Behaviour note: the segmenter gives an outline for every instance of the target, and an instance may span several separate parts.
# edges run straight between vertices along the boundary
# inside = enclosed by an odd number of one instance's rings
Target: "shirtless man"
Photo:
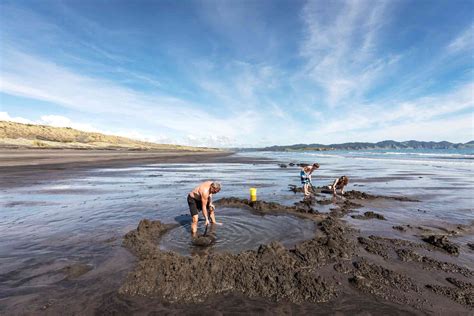
[[[217,224],[214,213],[215,207],[212,203],[212,194],[218,193],[221,189],[220,183],[211,181],[205,181],[191,191],[188,195],[187,199],[190,211],[192,218],[191,231],[193,236],[195,236],[197,231],[197,226],[199,217],[198,214],[201,209],[206,221],[205,226],[209,225],[209,218],[210,217],[212,223]],[[208,216],[208,210],[209,212],[209,217]]]

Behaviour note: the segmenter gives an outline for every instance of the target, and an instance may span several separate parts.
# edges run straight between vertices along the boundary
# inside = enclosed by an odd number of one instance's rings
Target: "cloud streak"
[[[381,1],[335,1],[328,4],[323,2],[311,1],[303,9],[302,17],[306,30],[306,35],[300,49],[301,56],[307,60],[302,75],[308,77],[322,90],[323,96],[329,107],[340,106],[361,96],[366,91],[371,88],[374,81],[389,67],[397,61],[397,56],[380,57],[375,55],[377,48],[377,36],[386,18],[385,13],[387,2]]]
[[[163,15],[161,20],[144,12],[134,21],[122,7],[113,8],[114,19],[86,11],[80,12],[80,5],[60,4],[47,16],[25,6],[1,5],[10,15],[3,13],[2,46],[0,69],[0,92],[24,101],[39,116],[22,118],[58,126],[68,124],[141,139],[211,146],[238,146],[376,140],[408,136],[396,127],[414,132],[410,138],[425,137],[426,132],[416,126],[433,127],[432,122],[463,125],[450,132],[432,134],[445,135],[448,140],[471,138],[467,124],[473,112],[472,48],[473,24],[464,22],[452,28],[448,36],[433,37],[417,25],[406,24],[402,15],[404,3],[382,1],[357,0],[324,2],[318,1],[298,2],[285,12],[279,5],[263,3],[225,5],[198,1],[184,10],[179,6],[173,7],[173,13],[184,20],[178,25]],[[47,31],[48,37],[38,42],[31,30],[36,26]],[[130,27],[113,28],[118,18],[130,18]],[[2,111],[18,118],[14,105],[2,104]],[[171,39],[164,37],[163,28],[172,30]],[[418,19],[424,17],[421,9],[413,15]],[[399,36],[397,41],[388,41],[392,36]],[[22,26],[20,20],[32,21]],[[189,33],[203,37],[190,38]],[[59,19],[51,18],[60,12]]]
[[[199,110],[199,106],[188,101],[165,95],[151,94],[144,94],[102,79],[93,78],[73,72],[65,68],[43,60],[15,51],[10,51],[4,55],[5,59],[1,66],[2,74],[0,82],[0,90],[5,93],[56,103],[71,109],[87,113],[103,115],[121,115],[144,121],[155,126],[157,129],[164,128],[172,132],[191,133],[203,137],[212,134],[220,134],[234,138],[244,133],[252,132],[258,120],[254,113],[247,111],[236,113],[232,113],[226,117],[217,117],[203,110]]]

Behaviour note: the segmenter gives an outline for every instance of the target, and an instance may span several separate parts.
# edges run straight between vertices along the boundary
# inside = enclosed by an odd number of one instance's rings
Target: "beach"
[[[0,238],[0,313],[9,314],[194,314],[198,313],[325,314],[469,314],[473,310],[474,244],[472,193],[472,163],[469,156],[413,155],[408,158],[383,160],[382,155],[341,153],[218,153],[140,152],[66,151],[47,150],[0,153],[2,204]],[[208,247],[194,247],[190,242],[186,195],[197,183],[209,179],[220,180],[224,188],[216,197],[216,217],[224,224],[212,230],[213,244]],[[292,164],[316,162],[322,163],[313,180],[317,188],[329,183],[337,176],[347,174],[351,179],[345,198],[334,198],[317,190],[314,200],[302,201],[302,193],[291,191],[289,185],[299,186],[299,167]],[[258,189],[258,203],[252,204],[247,201],[250,186]],[[199,222],[199,233],[204,234],[204,224]]]

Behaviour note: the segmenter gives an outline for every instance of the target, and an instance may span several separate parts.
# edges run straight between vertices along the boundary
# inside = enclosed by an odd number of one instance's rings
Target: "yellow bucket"
[[[250,201],[253,202],[257,201],[257,189],[255,188],[250,188]]]

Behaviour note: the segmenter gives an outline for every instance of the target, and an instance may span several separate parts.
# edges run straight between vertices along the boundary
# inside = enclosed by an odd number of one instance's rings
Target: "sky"
[[[219,147],[255,147],[303,143],[319,143],[326,144],[359,141],[405,140],[466,142],[474,139],[474,1],[462,0],[324,1],[240,0],[214,1],[84,0],[80,1],[26,0],[0,0],[0,120],[71,127],[163,143]]]

